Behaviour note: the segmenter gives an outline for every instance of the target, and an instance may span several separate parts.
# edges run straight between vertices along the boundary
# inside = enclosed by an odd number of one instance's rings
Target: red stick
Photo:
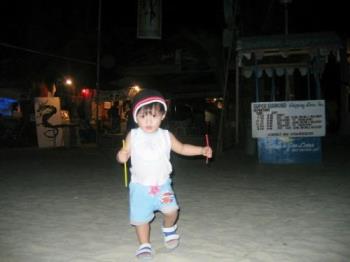
[[[205,134],[206,147],[207,146],[209,146],[209,138],[208,134]],[[207,165],[209,160],[207,156],[206,158],[206,163]]]

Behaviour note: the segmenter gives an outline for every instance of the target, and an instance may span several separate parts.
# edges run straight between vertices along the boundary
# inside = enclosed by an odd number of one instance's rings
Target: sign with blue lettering
[[[321,137],[297,137],[293,138],[273,137],[268,137],[266,138],[258,138],[258,150],[259,162],[263,163],[276,164],[287,164],[310,163],[320,163],[322,159],[321,141]]]

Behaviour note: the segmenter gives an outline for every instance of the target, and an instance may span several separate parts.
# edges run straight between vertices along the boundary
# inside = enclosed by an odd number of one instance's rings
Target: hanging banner
[[[326,125],[325,116],[325,100],[307,100],[305,101],[291,101],[269,102],[251,103],[252,125],[252,137],[256,138],[275,137],[318,137],[325,136]]]
[[[137,38],[144,39],[161,39],[162,21],[162,0],[138,0],[138,6],[137,29]]]
[[[38,145],[40,148],[53,147],[57,147],[64,146],[63,134],[62,125],[62,118],[60,110],[60,101],[58,97],[38,97],[34,99],[35,103],[35,114],[36,126]]]

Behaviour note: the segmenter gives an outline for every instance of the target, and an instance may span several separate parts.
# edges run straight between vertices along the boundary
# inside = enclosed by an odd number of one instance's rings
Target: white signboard
[[[35,111],[36,127],[38,144],[40,148],[44,147],[58,147],[64,145],[62,127],[62,119],[60,109],[60,101],[58,97],[36,97],[35,100]]]
[[[289,101],[251,103],[252,123],[252,135],[254,138],[275,137],[317,137],[324,136],[326,127],[325,118],[325,100],[308,100],[306,101]]]

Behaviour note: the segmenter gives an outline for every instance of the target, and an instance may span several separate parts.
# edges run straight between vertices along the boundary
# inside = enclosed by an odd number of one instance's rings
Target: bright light
[[[134,89],[134,91],[138,92],[142,89],[137,85],[135,85],[130,88]]]
[[[91,93],[90,94],[90,89],[86,88],[83,88],[81,91],[81,95],[85,98],[90,97]]]
[[[71,79],[70,78],[66,78],[68,79],[65,79],[65,84],[68,85],[72,85],[73,83]]]
[[[132,98],[133,97],[140,91],[141,91],[142,87],[141,89],[138,85],[134,85],[134,86],[129,87],[128,94],[128,96]]]

